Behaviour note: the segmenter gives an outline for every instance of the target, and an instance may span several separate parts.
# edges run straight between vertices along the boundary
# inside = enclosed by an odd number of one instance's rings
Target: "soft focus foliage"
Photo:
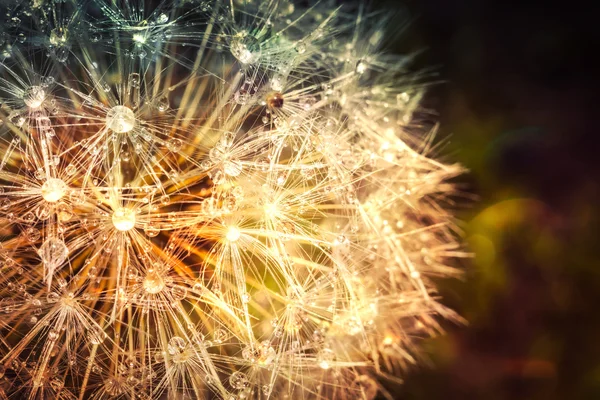
[[[438,302],[431,278],[456,274],[450,259],[463,256],[450,216],[444,209],[455,190],[448,180],[462,172],[460,167],[435,161],[434,132],[418,121],[424,78],[405,69],[410,58],[382,53],[385,21],[358,8],[336,8],[323,1],[307,8],[287,2],[219,2],[41,1],[5,3],[0,45],[0,130],[0,377],[0,398],[108,399],[259,398],[372,398],[379,392],[389,397],[380,382],[397,377],[401,367],[416,361],[415,341],[441,331],[435,317],[456,318]]]

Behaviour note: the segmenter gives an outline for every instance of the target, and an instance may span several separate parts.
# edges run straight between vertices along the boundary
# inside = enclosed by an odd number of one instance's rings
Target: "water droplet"
[[[366,71],[367,67],[367,63],[363,60],[359,60],[356,65],[355,70],[356,73],[360,75],[361,75]]]
[[[130,131],[134,128],[136,121],[135,115],[133,111],[129,108],[124,106],[115,106],[108,111],[105,119],[107,128],[117,133],[126,133]]]
[[[329,369],[332,365],[333,361],[335,361],[335,354],[332,350],[328,348],[324,348],[318,353],[317,358],[317,362],[320,368],[325,369]]]
[[[54,271],[63,264],[66,260],[68,256],[69,252],[67,247],[63,241],[59,239],[54,237],[50,237],[44,242],[38,251],[39,256],[41,257],[42,261],[46,266],[49,270]]]
[[[48,337],[47,335],[48,340],[53,341],[57,340],[59,336],[59,332],[55,329],[51,329],[48,333]]]
[[[59,203],[56,209],[57,209],[57,214],[58,218],[61,222],[65,222],[70,220],[73,216],[73,211],[71,206],[65,203]]]
[[[241,174],[243,167],[240,161],[234,160],[227,160],[223,162],[224,173],[232,177],[235,177]]]
[[[91,329],[90,329],[87,336],[91,344],[96,345],[98,345],[102,343],[107,338],[107,334],[98,326],[95,326]]]
[[[93,32],[90,37],[90,39],[92,43],[96,43],[102,40],[102,34],[99,32]]]
[[[140,86],[141,81],[140,74],[138,73],[131,73],[129,76],[128,82],[129,86],[133,87],[134,88],[139,88]]]
[[[66,46],[57,46],[57,47],[53,49],[52,54],[57,61],[63,63],[67,61],[69,55],[70,49]]]
[[[227,333],[224,329],[218,328],[213,331],[213,339],[215,343],[219,344],[224,342],[227,338]]]
[[[169,100],[167,96],[165,95],[166,96],[162,96],[157,99],[156,105],[159,112],[164,112],[168,110],[169,108]]]
[[[173,152],[178,152],[181,150],[183,143],[180,139],[176,138],[172,138],[167,141],[166,145],[167,149]]]
[[[156,237],[160,232],[161,231],[157,228],[149,225],[147,225],[144,229],[145,234],[150,237]]]
[[[181,300],[185,298],[187,294],[187,290],[184,287],[176,286],[171,289],[171,294],[174,300]]]
[[[51,208],[46,204],[40,204],[35,210],[35,214],[38,219],[42,220],[46,220],[50,217],[51,213]]]
[[[152,272],[148,272],[143,282],[143,287],[146,292],[152,294],[156,294],[160,292],[164,289],[165,285],[164,280],[159,272],[155,271],[150,271]]]
[[[159,24],[163,24],[167,23],[169,18],[168,17],[166,14],[162,13],[157,17],[156,22]]]
[[[40,239],[41,235],[40,231],[36,228],[30,227],[31,228],[27,228],[24,232],[25,237],[31,242],[35,242]]]
[[[120,231],[124,232],[130,230],[135,227],[136,218],[135,211],[131,209],[123,207],[120,207],[115,210],[112,216],[112,222],[115,228]]]
[[[239,371],[238,371],[231,373],[229,380],[230,385],[235,389],[239,389],[237,390],[243,389],[249,386],[249,382],[247,376],[243,373]]]
[[[26,105],[31,109],[36,109],[40,107],[43,103],[46,98],[46,93],[43,87],[39,86],[29,86],[25,91],[23,95],[23,100]]]
[[[67,190],[67,186],[63,180],[55,178],[50,178],[42,185],[41,190],[41,194],[44,200],[51,203],[54,203],[61,199],[65,194]]]
[[[304,54],[306,51],[306,44],[304,41],[300,40],[294,46],[296,51],[300,54]]]
[[[378,390],[378,386],[376,381],[372,378],[367,375],[359,375],[353,382],[350,387],[352,392],[356,392],[357,395],[360,394],[360,398],[366,400],[371,400],[375,398],[377,394]]]
[[[173,336],[169,341],[167,348],[168,353],[172,356],[178,355],[184,351],[186,347],[186,341],[182,338],[177,336]]]
[[[255,63],[260,57],[261,54],[260,41],[253,36],[242,32],[233,37],[230,44],[230,49],[233,56],[241,62],[245,64]]]

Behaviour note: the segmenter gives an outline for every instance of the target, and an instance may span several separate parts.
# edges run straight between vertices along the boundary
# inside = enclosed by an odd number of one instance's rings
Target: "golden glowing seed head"
[[[146,292],[152,294],[156,294],[160,292],[164,289],[165,285],[164,280],[160,274],[153,270],[150,270],[147,274],[143,282],[143,287]]]
[[[234,242],[238,240],[240,238],[241,234],[240,230],[236,227],[233,226],[229,228],[226,234],[226,239],[230,242]]]
[[[50,178],[42,185],[41,192],[42,197],[46,202],[54,203],[60,200],[65,194],[67,190],[67,186],[63,180],[55,178]]]
[[[135,225],[136,218],[134,210],[124,207],[120,207],[114,211],[112,217],[112,221],[114,226],[117,230],[125,232],[131,230]]]
[[[130,131],[134,128],[136,120],[134,112],[128,107],[119,105],[112,108],[107,112],[106,117],[106,124],[107,128],[117,133],[126,133]]]

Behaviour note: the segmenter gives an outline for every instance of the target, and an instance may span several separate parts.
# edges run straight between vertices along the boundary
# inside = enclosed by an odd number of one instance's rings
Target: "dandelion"
[[[425,130],[418,121],[424,77],[407,69],[405,57],[386,54],[382,49],[385,21],[360,9],[330,7],[327,1],[308,7],[290,2],[146,1],[23,1],[0,6],[6,21],[0,29],[0,398],[129,399],[190,398],[256,399],[303,398],[372,399],[402,373],[404,367],[419,360],[418,340],[439,333],[438,318],[458,318],[438,302],[433,277],[455,275],[452,259],[463,255],[451,214],[444,210],[457,192],[449,180],[462,172],[462,167],[435,161],[434,131]]]

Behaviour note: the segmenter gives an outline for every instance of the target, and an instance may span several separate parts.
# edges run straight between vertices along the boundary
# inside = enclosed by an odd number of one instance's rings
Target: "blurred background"
[[[396,51],[423,50],[417,59],[417,67],[433,67],[442,83],[432,86],[425,106],[437,111],[446,159],[460,162],[471,171],[460,180],[462,190],[478,196],[478,200],[465,202],[457,210],[466,241],[476,256],[465,264],[465,281],[440,281],[444,302],[455,309],[469,321],[467,326],[445,325],[449,334],[423,343],[430,362],[413,368],[404,377],[407,383],[392,390],[397,399],[600,399],[600,264],[598,260],[599,234],[600,170],[598,138],[594,122],[598,113],[594,82],[598,64],[584,63],[584,56],[593,51],[592,40],[597,29],[596,15],[591,10],[563,3],[497,0],[406,0],[402,3],[412,20],[394,45]],[[400,8],[399,1],[375,1],[375,7]]]

